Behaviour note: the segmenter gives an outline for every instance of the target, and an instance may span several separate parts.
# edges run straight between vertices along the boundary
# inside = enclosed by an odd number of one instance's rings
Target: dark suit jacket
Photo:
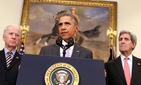
[[[12,60],[12,62],[11,62],[9,67],[7,68],[6,64],[6,60],[4,50],[1,50],[0,53],[0,85],[16,85],[16,82],[18,73],[19,67],[21,60],[21,56],[17,51],[15,54]]]
[[[76,44],[74,46],[73,52],[71,57],[82,58],[91,58],[92,59],[93,58],[92,51],[89,50],[83,47]],[[41,48],[41,50],[39,54],[42,55],[49,55],[56,56],[60,56],[60,47],[56,44],[51,44],[53,45],[46,46]]]
[[[106,63],[105,62],[105,67],[107,74],[106,80],[107,84],[108,85],[127,85],[126,82],[123,69],[121,62],[121,60],[120,56],[114,60],[110,61]],[[133,56],[133,59],[132,72],[131,85],[141,85],[141,59],[137,58],[138,57]]]

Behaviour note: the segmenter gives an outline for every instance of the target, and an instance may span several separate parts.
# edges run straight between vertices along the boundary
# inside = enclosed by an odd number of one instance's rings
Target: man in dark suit
[[[105,63],[106,77],[106,81],[107,85],[141,85],[141,59],[138,58],[133,55],[132,52],[134,49],[136,45],[137,41],[137,40],[136,36],[132,33],[128,31],[123,30],[123,31],[120,32],[118,40],[119,40],[119,50],[121,54],[121,55],[114,60],[109,61]],[[125,71],[126,67],[130,68],[129,69],[128,71]],[[125,75],[128,73],[128,76]],[[124,62],[127,61],[126,63]]]
[[[68,44],[68,40],[71,36],[74,40],[74,42],[75,42],[76,34],[78,31],[80,27],[79,28],[78,21],[74,15],[65,13],[64,14],[57,16],[55,20],[57,20],[56,22],[58,25],[58,33],[59,35],[62,39],[62,43],[64,46]],[[91,58],[91,59],[93,58],[92,51],[89,50],[75,43],[73,46],[72,46],[65,51],[68,51],[69,49],[69,55],[66,55],[66,57],[71,57],[86,58]],[[50,55],[59,56],[63,57],[63,49],[56,44],[51,44],[53,45],[46,46],[41,48],[40,54],[43,55]]]
[[[0,85],[16,85],[17,75],[18,75],[19,67],[21,59],[21,55],[16,51],[16,48],[21,38],[21,31],[19,27],[12,25],[7,26],[4,30],[3,39],[5,43],[5,45],[4,49],[0,51]],[[9,60],[8,58],[9,56]],[[8,54],[9,53],[11,54]]]

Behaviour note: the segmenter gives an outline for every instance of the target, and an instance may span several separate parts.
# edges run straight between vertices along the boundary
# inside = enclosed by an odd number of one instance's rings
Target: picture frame
[[[24,0],[23,8],[22,12],[21,23],[22,32],[23,32],[22,36],[22,40],[24,43],[25,49],[25,53],[30,54],[39,54],[41,47],[54,43],[57,37],[58,36],[50,36],[50,38],[47,36],[52,33],[52,30],[55,24],[54,20],[54,16],[59,12],[61,11],[65,11],[69,13],[72,13],[72,10],[75,9],[76,14],[78,17],[78,21],[80,20],[79,24],[80,26],[80,30],[83,34],[83,43],[82,41],[80,45],[81,45],[91,50],[92,50],[94,59],[102,59],[105,61],[107,61],[110,55],[110,48],[111,40],[113,45],[116,49],[116,35],[111,37],[107,34],[107,30],[110,28],[112,31],[112,32],[117,30],[116,25],[117,27],[117,2],[111,1],[103,1],[81,0],[83,1],[77,0]],[[92,35],[88,35],[90,34],[89,31],[93,34]],[[27,25],[29,29],[27,31]]]

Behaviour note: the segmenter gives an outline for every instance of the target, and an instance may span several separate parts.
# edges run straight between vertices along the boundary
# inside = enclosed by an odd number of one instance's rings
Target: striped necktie
[[[6,57],[6,61],[7,67],[9,67],[12,60],[12,55],[11,57],[12,52],[7,52],[8,56]]]

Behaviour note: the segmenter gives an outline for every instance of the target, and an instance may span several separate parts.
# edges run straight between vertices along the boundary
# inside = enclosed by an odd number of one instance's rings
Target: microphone
[[[56,44],[60,46],[62,49],[66,50],[70,47],[74,45],[74,40],[71,36],[68,40],[68,45],[66,46],[65,47],[62,43],[62,39],[63,41],[62,37],[59,36],[56,41]]]
[[[72,46],[74,45],[74,40],[71,36],[68,40],[68,44],[66,49],[67,49]]]
[[[64,49],[64,45],[62,43],[62,37],[59,36],[56,41],[57,46],[58,45],[63,49]]]
[[[63,41],[62,37],[59,36],[56,41],[56,44],[62,48],[63,50],[63,57],[65,57],[66,51],[67,49],[73,45],[74,45],[74,41],[72,37],[71,36],[68,40],[68,45],[66,46],[65,47],[62,43],[62,39]]]

